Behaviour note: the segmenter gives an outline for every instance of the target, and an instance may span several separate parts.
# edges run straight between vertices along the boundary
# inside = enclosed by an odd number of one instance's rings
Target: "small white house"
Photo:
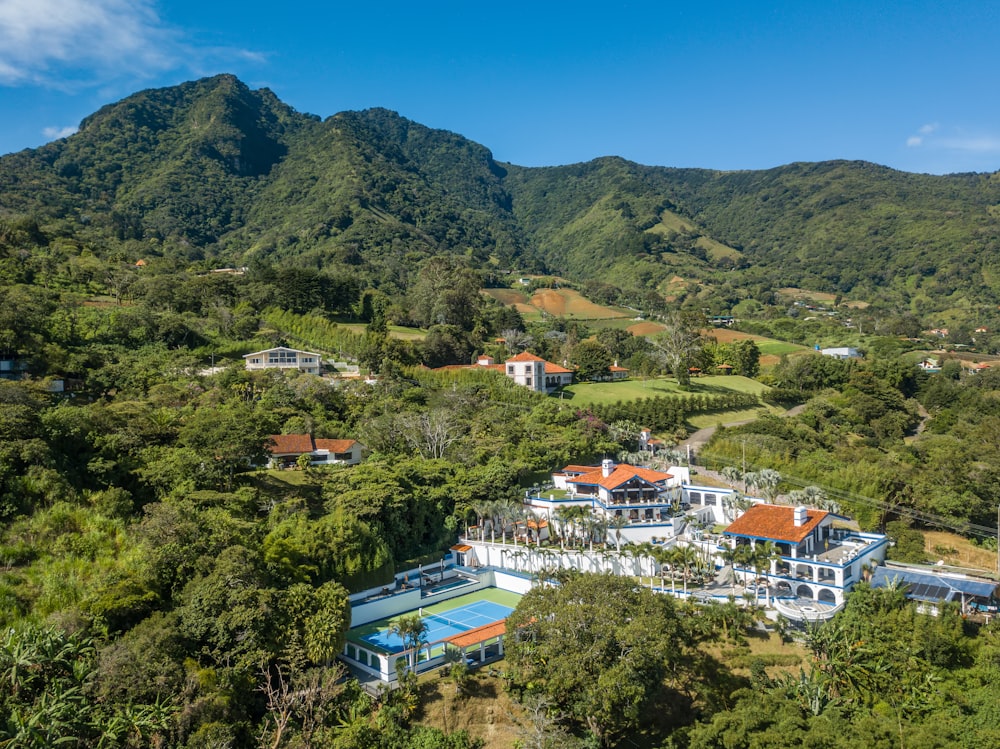
[[[284,347],[278,347],[244,355],[246,370],[277,369],[294,369],[311,374],[319,375],[321,371],[321,355],[314,352],[303,351]]]
[[[862,358],[858,349],[851,347],[836,347],[821,349],[820,353],[825,356],[829,356],[838,359],[847,359]]]

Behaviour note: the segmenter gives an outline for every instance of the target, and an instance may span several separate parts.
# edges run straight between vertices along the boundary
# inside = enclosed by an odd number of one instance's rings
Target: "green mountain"
[[[224,265],[287,259],[317,267],[343,265],[371,278],[393,278],[406,285],[408,272],[423,258],[445,252],[465,256],[476,266],[538,270],[639,289],[655,289],[676,274],[708,284],[791,286],[897,301],[919,310],[999,303],[1000,294],[1000,177],[996,174],[916,175],[861,162],[794,164],[770,170],[733,172],[641,166],[615,157],[562,167],[526,168],[495,162],[488,149],[450,132],[429,129],[383,109],[341,113],[324,120],[292,110],[266,89],[253,91],[232,76],[222,75],[170,88],[139,92],[88,117],[75,136],[0,158],[0,220],[32,220],[47,234],[68,235],[98,253],[118,253],[127,258],[157,254]]]

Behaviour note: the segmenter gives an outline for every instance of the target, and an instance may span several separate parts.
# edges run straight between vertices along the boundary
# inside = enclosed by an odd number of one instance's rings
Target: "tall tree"
[[[664,330],[650,338],[655,350],[681,386],[687,386],[690,382],[689,370],[701,350],[702,342],[699,326],[696,321],[674,311],[663,318]]]
[[[539,587],[528,592],[507,621],[507,661],[512,682],[550,699],[553,704],[590,732],[601,745],[610,746],[627,733],[647,723],[655,713],[685,710],[688,702],[676,690],[685,688],[688,676],[683,663],[683,631],[671,599],[636,586],[632,580],[612,575],[579,574],[570,576],[559,587]]]

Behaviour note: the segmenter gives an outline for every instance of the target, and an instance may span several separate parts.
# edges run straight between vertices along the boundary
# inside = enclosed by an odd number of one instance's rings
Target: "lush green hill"
[[[340,113],[325,120],[293,111],[265,88],[254,92],[232,76],[223,75],[170,88],[139,92],[88,117],[75,136],[0,159],[0,219],[34,218],[48,234],[71,237],[96,252],[134,257],[159,254],[220,264],[291,258],[316,267],[343,266],[372,281],[405,287],[418,260],[443,252],[466,256],[475,266],[541,270],[627,289],[652,291],[677,274],[691,282],[690,299],[716,293],[735,303],[739,287],[758,297],[775,287],[794,286],[908,305],[914,311],[996,304],[1000,299],[1000,179],[995,175],[917,176],[858,161],[795,164],[764,171],[727,172],[643,166],[612,157],[570,166],[531,169],[496,163],[487,148],[450,132],[430,129],[382,109]]]
[[[664,265],[709,279],[722,280],[730,268],[742,268],[748,280],[780,285],[787,280],[799,286],[872,298],[890,291],[902,301],[917,300],[926,308],[997,301],[998,274],[1000,179],[995,175],[930,176],[904,173],[862,162],[828,162],[792,165],[765,171],[730,172],[646,167],[610,158],[572,166],[528,169],[511,168],[506,184],[514,195],[514,211],[538,252],[566,275],[600,275],[612,270],[638,281],[665,275]]]

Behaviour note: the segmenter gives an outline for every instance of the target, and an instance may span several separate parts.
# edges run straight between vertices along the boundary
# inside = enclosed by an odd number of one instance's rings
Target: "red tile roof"
[[[497,622],[481,626],[461,633],[445,639],[445,641],[457,647],[462,648],[477,645],[491,639],[505,634],[506,626],[506,618]]]
[[[573,370],[565,368],[556,364],[546,361],[545,364],[545,374],[559,374],[572,373]]]
[[[630,371],[626,368],[616,365],[611,365],[608,369],[612,372],[627,372]]]
[[[583,474],[591,472],[595,470],[595,466],[573,465],[572,464],[566,466],[556,473],[565,474],[571,473],[574,474]]]
[[[315,439],[315,449],[320,450],[325,449],[332,453],[344,453],[350,451],[356,443],[356,440],[344,439]]]
[[[640,478],[652,484],[659,484],[674,477],[670,474],[625,464],[618,464],[608,477],[604,477],[602,468],[598,468],[578,477],[569,479],[569,483],[596,484],[608,490],[612,490],[636,477]]]
[[[545,361],[537,356],[526,351],[518,354],[506,360],[507,363],[514,362],[534,362]]]
[[[758,504],[750,507],[745,513],[726,528],[725,534],[745,536],[796,543],[800,543],[816,528],[829,513],[825,511],[807,508],[806,521],[802,526],[794,526],[794,507],[765,504]]]
[[[297,454],[310,453],[314,450],[311,434],[291,434],[289,435],[270,435],[269,440],[268,451],[273,455]]]

